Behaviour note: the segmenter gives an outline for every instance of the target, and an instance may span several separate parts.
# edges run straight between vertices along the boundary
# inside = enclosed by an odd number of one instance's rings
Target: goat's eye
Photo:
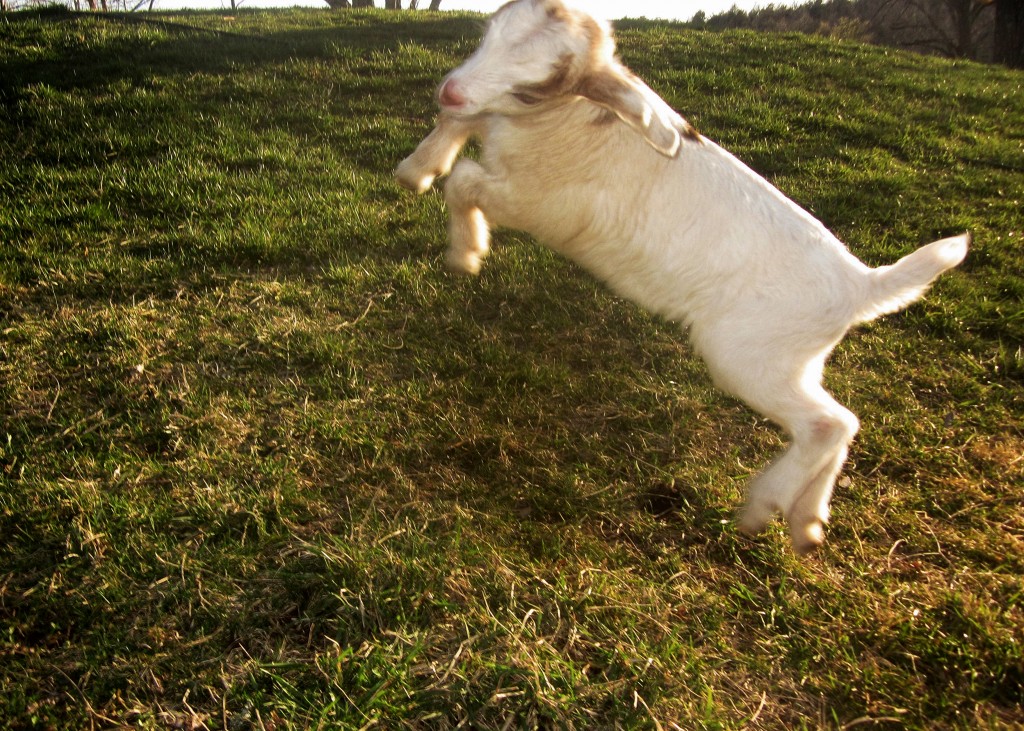
[[[531,94],[520,92],[515,92],[511,94],[516,100],[525,105],[530,106],[538,104],[541,100],[541,98]]]

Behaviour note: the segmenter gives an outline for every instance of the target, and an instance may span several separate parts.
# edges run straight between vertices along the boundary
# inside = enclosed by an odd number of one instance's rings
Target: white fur
[[[438,176],[450,173],[444,191],[450,213],[448,263],[455,270],[476,274],[488,251],[490,226],[516,227],[576,262],[621,295],[662,316],[686,325],[716,384],[782,426],[793,441],[787,450],[752,482],[740,527],[750,532],[760,531],[777,511],[786,517],[796,550],[803,552],[821,544],[833,486],[859,424],[858,419],[823,390],[821,383],[824,360],[851,326],[905,306],[921,295],[934,277],[965,258],[968,235],[932,243],[888,267],[871,269],[853,256],[823,225],[726,151],[698,134],[656,94],[618,63],[608,28],[557,0],[514,0],[496,14],[478,51],[445,79],[438,92],[443,111],[434,130],[396,171],[400,183],[420,193]],[[539,99],[522,93],[560,73],[566,77],[564,87]],[[480,161],[455,158],[471,135],[482,142]]]

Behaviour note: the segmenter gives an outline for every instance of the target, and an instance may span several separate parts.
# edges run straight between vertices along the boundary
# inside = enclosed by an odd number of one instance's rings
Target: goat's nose
[[[443,107],[454,108],[458,108],[464,106],[467,101],[454,79],[447,79],[441,87],[439,94],[439,102]]]

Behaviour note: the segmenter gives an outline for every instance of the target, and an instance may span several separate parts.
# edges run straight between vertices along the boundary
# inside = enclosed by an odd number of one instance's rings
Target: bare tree
[[[373,0],[323,0],[332,9],[359,8],[371,8],[375,6]],[[385,9],[402,10],[403,6],[402,0],[385,0],[384,5]],[[441,0],[431,0],[429,10],[439,11]],[[412,10],[418,9],[420,0],[409,0],[407,9]]]
[[[956,57],[966,57],[990,60],[995,11],[992,6],[1003,0],[811,0],[798,6],[768,4],[749,11],[743,11],[734,6],[731,10],[711,17],[704,14],[695,15],[690,24],[712,30],[747,28],[772,32],[805,32],[849,38],[907,49]],[[1020,9],[1024,4],[1024,0],[1004,0],[1011,6]]]
[[[944,3],[952,32],[951,43],[954,56],[972,58],[976,56],[976,45],[974,31],[977,19],[986,6],[976,0],[944,0]]]
[[[894,34],[893,44],[908,48],[921,48],[947,56],[973,58],[978,56],[980,17],[986,8],[984,3],[977,0],[885,0],[880,6],[878,18],[886,28],[880,35]]]
[[[950,30],[950,43],[953,57],[961,57],[974,58],[977,54],[977,41],[975,33],[978,19],[985,8],[985,4],[976,0],[943,0]]]
[[[332,10],[337,10],[348,7],[374,7],[374,0],[324,0]],[[384,0],[384,7],[390,10],[401,10],[401,0]],[[441,0],[430,0],[430,10],[439,10],[441,6]],[[409,10],[416,10],[420,5],[420,0],[409,0]],[[94,2],[97,0],[89,0],[89,2]],[[0,0],[1,1],[6,2],[6,0]]]
[[[990,0],[995,6],[994,60],[1013,68],[1024,68],[1024,3],[1020,0]]]

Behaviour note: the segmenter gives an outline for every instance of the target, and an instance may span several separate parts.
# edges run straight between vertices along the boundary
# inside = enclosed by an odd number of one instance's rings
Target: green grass
[[[288,12],[156,15],[165,25],[55,13],[0,15],[0,688],[0,728],[288,729],[329,728],[995,729],[1021,727],[1024,629],[1024,353],[1024,74],[802,36],[714,35],[638,21],[619,29],[623,58],[711,138],[720,141],[832,227],[866,261],[881,265],[938,236],[971,229],[976,243],[968,261],[913,308],[853,333],[835,353],[827,384],[865,422],[836,498],[827,546],[806,563],[792,556],[780,526],[756,541],[739,536],[731,520],[747,480],[781,445],[776,430],[714,389],[676,328],[616,299],[577,270],[515,233],[501,233],[482,277],[468,282],[443,272],[444,210],[438,193],[419,199],[399,191],[389,173],[431,126],[433,84],[475,46],[480,18],[431,14]]]

